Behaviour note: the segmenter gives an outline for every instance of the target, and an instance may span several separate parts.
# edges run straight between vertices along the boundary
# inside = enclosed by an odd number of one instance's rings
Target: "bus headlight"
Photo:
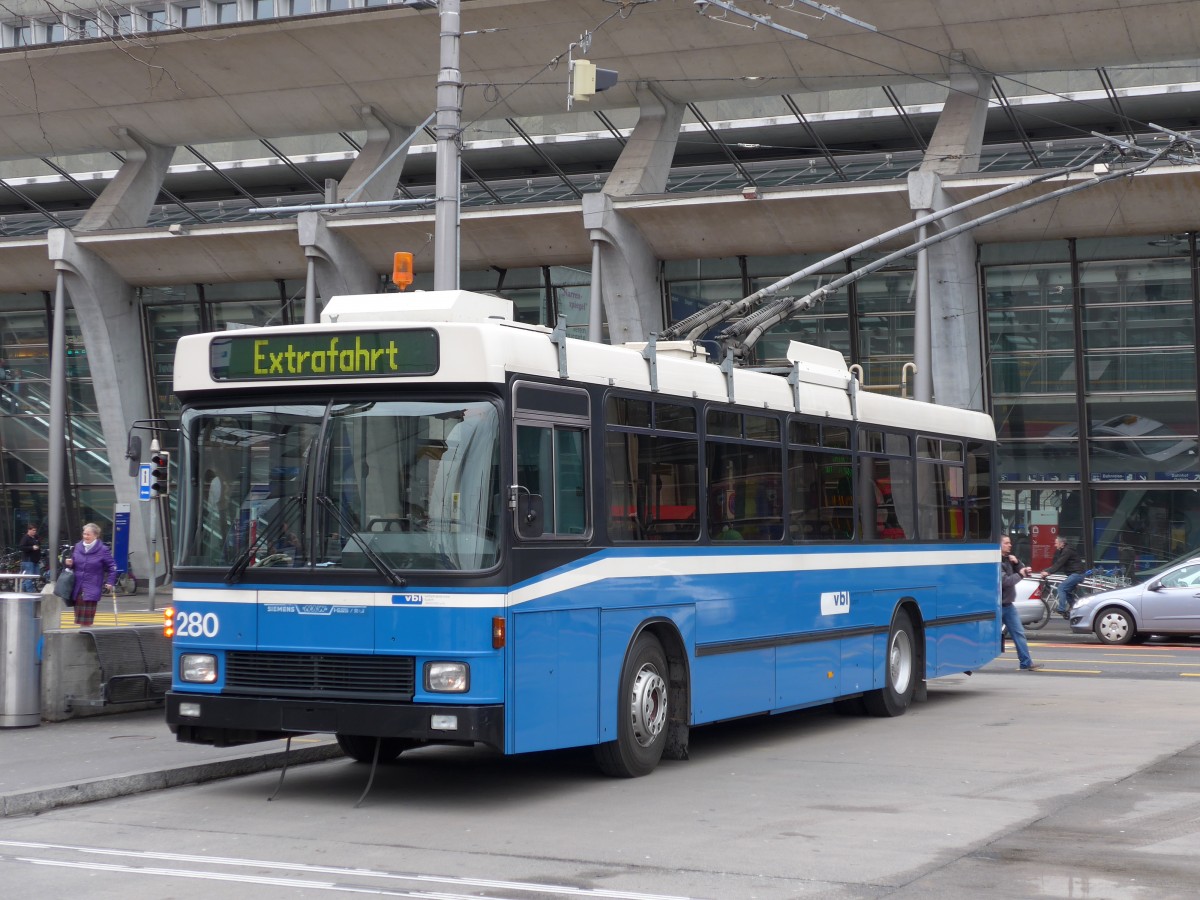
[[[181,680],[185,682],[196,683],[214,683],[217,679],[217,666],[216,657],[211,654],[199,654],[187,653],[180,656],[179,668]]]
[[[429,692],[448,693],[459,692],[466,692],[469,688],[469,667],[466,663],[456,662],[430,662],[425,664],[425,689]]]

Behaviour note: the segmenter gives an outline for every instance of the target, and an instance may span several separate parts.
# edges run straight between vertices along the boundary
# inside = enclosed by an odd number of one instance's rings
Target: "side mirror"
[[[543,518],[544,514],[544,507],[542,495],[523,493],[517,497],[516,519],[518,535],[525,540],[540,537],[544,532]]]
[[[125,456],[129,461],[129,476],[134,478],[138,477],[141,459],[141,454],[142,444],[140,436],[131,434],[128,438],[127,448]]]

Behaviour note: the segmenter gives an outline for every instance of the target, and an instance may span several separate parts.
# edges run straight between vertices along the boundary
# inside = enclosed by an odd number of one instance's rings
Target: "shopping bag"
[[[60,573],[55,583],[54,594],[64,601],[69,606],[74,606],[74,599],[75,575],[72,569],[68,568],[64,568]]]

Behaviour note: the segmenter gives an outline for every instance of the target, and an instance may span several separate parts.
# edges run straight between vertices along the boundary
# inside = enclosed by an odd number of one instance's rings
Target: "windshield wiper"
[[[282,533],[286,515],[291,508],[304,502],[305,494],[298,494],[289,498],[276,508],[256,538],[238,557],[227,572],[224,581],[228,584],[233,584],[240,580],[246,569],[254,559],[256,551],[268,541],[276,530]]]
[[[405,579],[397,574],[395,570],[372,549],[367,542],[362,539],[345,513],[328,495],[322,493],[317,496],[317,502],[330,511],[350,537],[360,548],[368,561],[396,587],[401,588],[405,587],[407,583]]]

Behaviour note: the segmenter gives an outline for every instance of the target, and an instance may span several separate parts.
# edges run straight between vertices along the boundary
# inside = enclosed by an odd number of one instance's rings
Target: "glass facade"
[[[785,363],[788,342],[794,340],[838,350],[850,364],[862,366],[865,385],[880,392],[899,394],[904,390],[904,364],[911,361],[913,345],[913,269],[906,260],[847,285],[812,308],[770,328],[753,347],[754,364],[768,365]],[[662,273],[668,322],[677,322],[713,302],[743,298],[813,264],[821,258],[796,255],[791,257],[749,257],[664,263]],[[871,261],[871,256],[855,257],[815,275],[800,280],[777,293],[777,297],[801,297]],[[729,324],[716,325],[703,337],[711,339]]]
[[[48,519],[49,426],[50,392],[49,337],[52,328],[50,297],[44,293],[0,294],[0,441],[3,453],[0,481],[3,490],[0,501],[0,538],[6,547],[14,545],[30,523],[45,529]],[[73,311],[68,310],[65,325],[67,361],[67,439],[68,504],[72,510],[67,520],[68,533],[75,534],[83,522],[94,521],[106,527],[111,523],[113,502],[112,479],[107,450],[99,420],[86,350]]]
[[[1196,316],[1198,275],[1196,237],[1189,234],[982,246],[979,253],[990,402],[998,433],[1002,525],[1024,557],[1037,563],[1037,526],[1052,525],[1099,566],[1138,570],[1200,547],[1200,405],[1197,400]],[[44,526],[47,516],[50,296],[31,293],[0,295],[0,440],[3,450],[0,541],[12,546],[30,521]],[[870,389],[900,394],[913,349],[913,267],[888,268],[851,284],[809,311],[773,327],[754,348],[760,365],[780,362],[793,338],[836,350],[861,369]],[[156,416],[178,421],[178,404],[171,392],[174,346],[180,335],[243,325],[285,324],[302,320],[304,283],[297,280],[228,284],[195,284],[138,289]],[[70,508],[67,524],[72,534],[84,520],[111,526],[112,475],[98,417],[86,350],[72,313],[67,313]],[[508,296],[520,321],[553,325],[563,318],[574,336],[586,336],[591,276],[585,268],[539,267],[462,273],[462,288]],[[677,321],[716,299],[739,299],[815,262],[813,256],[668,261],[660,269],[667,321]],[[868,261],[854,258],[791,286],[785,293],[799,297]],[[415,288],[432,288],[431,276],[417,277]]]
[[[1000,443],[999,476],[1002,482],[1002,523],[1025,559],[1033,559],[1032,535],[1038,525],[1052,525],[1099,567],[1139,570],[1200,547],[1200,408],[1197,401],[1196,311],[1198,270],[1195,235],[1175,235],[988,245],[980,248],[981,288],[992,411]],[[790,338],[838,350],[850,363],[862,366],[865,384],[875,391],[903,393],[913,350],[913,270],[910,265],[883,270],[846,287],[811,310],[772,328],[754,348],[759,365],[781,362]],[[816,258],[798,257],[673,261],[662,264],[664,303],[669,321],[679,321],[711,301],[742,298],[814,262]],[[798,297],[869,260],[855,258],[822,275],[803,280],[781,292]]]
[[[31,522],[44,530],[48,524],[48,494],[49,448],[51,295],[42,293],[0,294],[0,443],[3,465],[0,469],[0,543],[13,547]],[[271,281],[230,285],[191,285],[139,289],[144,341],[150,363],[153,415],[177,423],[179,407],[171,391],[175,343],[182,334],[241,325],[281,324],[290,321],[295,298],[303,296],[304,282]],[[85,521],[100,524],[106,536],[110,535],[115,501],[110,455],[99,418],[86,347],[69,304],[65,323],[67,363],[67,481],[65,533],[74,536]],[[121,458],[116,476],[125,477],[125,460]],[[172,439],[166,438],[163,447],[172,449]]]
[[[1200,546],[1200,481],[1195,331],[1197,300],[1195,235],[1167,235],[983,247],[981,255],[994,414],[1000,439],[1004,528],[1028,544],[1026,559],[1046,550],[1035,548],[1038,525],[1052,526],[1098,565],[1125,570],[1147,568]]]

